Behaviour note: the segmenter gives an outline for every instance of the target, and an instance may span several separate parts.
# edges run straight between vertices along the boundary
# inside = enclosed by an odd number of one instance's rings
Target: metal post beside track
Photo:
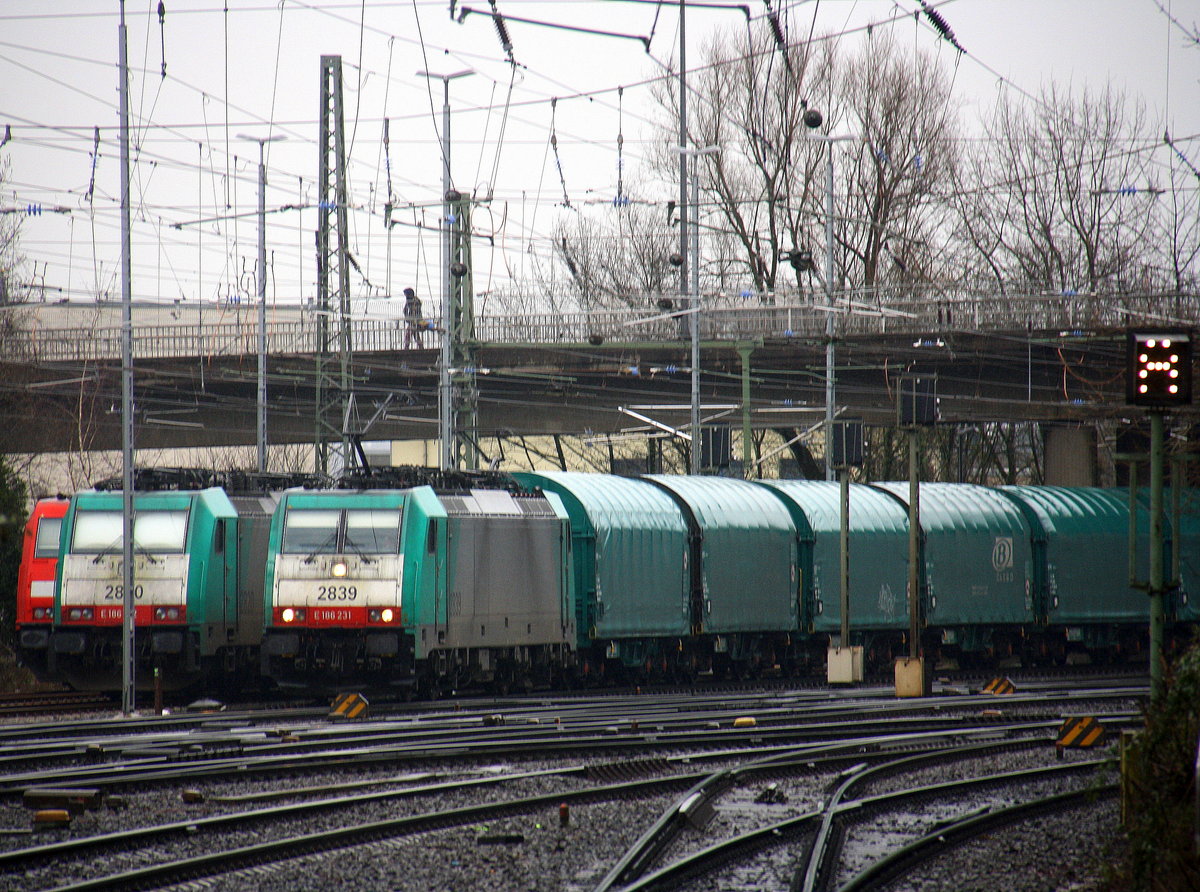
[[[1150,412],[1151,434],[1150,541],[1149,546],[1150,644],[1151,694],[1153,701],[1159,701],[1165,692],[1164,671],[1165,584],[1163,554],[1164,419],[1164,412]]]

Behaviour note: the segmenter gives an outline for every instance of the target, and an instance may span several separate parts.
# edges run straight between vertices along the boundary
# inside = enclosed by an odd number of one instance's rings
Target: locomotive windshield
[[[322,510],[300,509],[287,511],[283,534],[282,551],[286,553],[305,554],[335,551],[337,535],[341,512],[336,510]]]
[[[400,512],[392,510],[347,510],[345,532],[346,540],[346,550],[369,554],[396,554],[399,550]]]
[[[134,545],[138,550],[160,553],[182,553],[185,549],[188,511],[184,510],[150,511],[136,513],[134,521]],[[123,517],[121,511],[78,511],[75,515],[75,520],[71,543],[71,551],[77,553],[99,553],[113,551],[123,546]]]
[[[35,543],[35,558],[52,558],[57,557],[62,523],[62,518],[55,518],[43,517],[38,524]]]
[[[399,552],[400,514],[399,510],[381,510],[361,509],[339,510],[291,509],[286,516],[283,534],[282,552],[295,554],[340,553],[350,552],[361,554],[395,554]]]

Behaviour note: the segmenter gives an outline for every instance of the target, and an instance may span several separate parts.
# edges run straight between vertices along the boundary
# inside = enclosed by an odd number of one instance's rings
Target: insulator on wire
[[[167,66],[165,59],[165,4],[163,0],[159,0],[157,7],[157,13],[160,26],[161,66],[160,77],[165,78]]]
[[[782,50],[786,49],[786,44],[777,13],[771,11],[767,16],[777,47]]]
[[[926,0],[918,0],[926,16],[934,27],[941,35],[945,39],[961,52],[966,52],[958,43],[952,30],[945,20],[936,9],[929,6]]]
[[[501,44],[507,56],[510,63],[515,63],[513,55],[513,48],[503,16],[499,12],[495,0],[488,0],[492,10],[492,20]]]
[[[94,138],[93,149],[91,155],[91,172],[89,184],[86,194],[86,199],[90,204],[93,200],[97,165],[100,142],[100,133],[99,128],[97,125],[94,129]]]
[[[767,12],[766,17],[770,27],[774,40],[790,75],[791,67],[787,44],[783,32],[778,13],[772,8],[770,0],[765,0]]]
[[[617,195],[614,201],[614,205],[619,206],[628,205],[628,199],[624,196],[623,181],[623,171],[624,167],[623,152],[624,139],[623,134],[623,85],[618,88],[618,125],[617,148],[617,172],[618,176]]]

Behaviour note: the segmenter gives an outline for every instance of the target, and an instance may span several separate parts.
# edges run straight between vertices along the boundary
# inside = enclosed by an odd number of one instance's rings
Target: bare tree
[[[964,428],[954,425],[940,425],[921,430],[921,460],[919,472],[922,481],[953,481],[986,485],[1015,484],[1041,484],[1045,478],[1041,438],[1034,423],[987,423]],[[868,428],[866,434],[869,447],[864,450],[866,461],[861,473],[863,479],[884,481],[908,479],[907,435],[895,428]]]
[[[1165,184],[1165,194],[1157,200],[1158,212],[1152,226],[1149,244],[1162,246],[1160,256],[1147,258],[1146,262],[1158,264],[1154,278],[1163,280],[1163,287],[1179,292],[1195,295],[1200,291],[1200,176],[1190,164],[1184,164],[1172,151],[1170,167]]]
[[[22,282],[21,271],[24,266],[24,257],[19,247],[22,218],[19,214],[2,214],[0,218],[0,308],[26,302],[29,295],[28,283]],[[0,194],[4,193],[4,185],[9,179],[10,160],[6,157],[0,159]],[[7,312],[2,319],[5,326],[10,325]]]
[[[1131,201],[1131,189],[1147,183],[1149,157],[1140,141],[1146,125],[1143,108],[1108,87],[1098,95],[1085,90],[1077,101],[1052,84],[1044,90],[1032,110],[1002,96],[986,126],[986,139],[973,154],[957,186],[954,202],[963,239],[975,249],[980,264],[1003,289],[1015,284],[1057,290],[1129,290],[1139,281],[1146,237],[1154,215],[1154,201]]]
[[[735,247],[744,281],[763,295],[787,287],[793,251],[809,251],[823,277],[826,236],[826,170],[832,146],[837,169],[834,191],[835,285],[865,290],[928,279],[944,272],[938,265],[941,211],[937,191],[956,167],[956,106],[950,101],[950,81],[928,54],[905,54],[886,30],[873,34],[860,54],[846,58],[833,41],[824,40],[790,48],[786,65],[766,28],[748,35],[718,39],[706,51],[706,66],[691,77],[697,96],[689,120],[689,138],[696,146],[719,145],[721,153],[702,157],[704,202],[716,210],[727,238],[723,245]],[[821,136],[851,136],[848,144],[814,137],[803,117],[809,108],[822,111]],[[675,85],[668,80],[659,92],[659,103],[670,112],[676,105]],[[675,162],[665,151],[658,159],[658,169],[665,174]],[[728,262],[719,271],[728,276]]]
[[[923,52],[904,53],[898,46],[892,31],[873,32],[860,51],[842,66],[836,100],[846,108],[847,127],[861,139],[847,144],[854,147],[834,183],[844,183],[844,195],[835,204],[835,231],[839,249],[837,272],[851,288],[870,293],[905,285],[920,285],[953,275],[938,260],[943,254],[939,244],[947,237],[940,224],[945,212],[939,189],[951,181],[958,163],[957,106],[951,99],[951,82],[933,57]]]
[[[558,258],[567,269],[572,287],[585,310],[643,306],[647,296],[673,290],[673,268],[669,261],[673,248],[673,239],[667,218],[660,206],[638,201],[612,207],[595,208],[593,212],[561,217],[556,226],[553,237]]]
[[[785,254],[810,242],[805,219],[812,221],[811,197],[819,158],[804,141],[807,131],[802,119],[807,106],[819,104],[827,106],[835,46],[829,42],[789,49],[786,61],[775,46],[770,31],[766,28],[717,36],[704,50],[705,65],[689,75],[688,139],[694,147],[720,146],[720,153],[695,156],[693,163],[701,166],[702,205],[712,210],[737,255],[725,254],[725,262],[718,267],[727,280],[731,272],[761,294],[769,294],[785,283],[779,276],[787,267]],[[656,167],[666,178],[678,169],[679,159],[673,148],[678,142],[678,85],[673,78],[662,81],[657,98],[665,113]]]

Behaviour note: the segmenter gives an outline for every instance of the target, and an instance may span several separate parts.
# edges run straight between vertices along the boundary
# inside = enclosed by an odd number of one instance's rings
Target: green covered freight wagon
[[[859,643],[859,633],[908,629],[907,587],[908,523],[905,508],[892,496],[867,485],[851,484],[849,488],[849,588],[851,643]],[[822,481],[780,480],[761,483],[777,493],[792,510],[802,538],[801,564],[805,579],[806,627],[813,632],[834,635],[841,633],[840,533],[841,529],[840,484]]]

